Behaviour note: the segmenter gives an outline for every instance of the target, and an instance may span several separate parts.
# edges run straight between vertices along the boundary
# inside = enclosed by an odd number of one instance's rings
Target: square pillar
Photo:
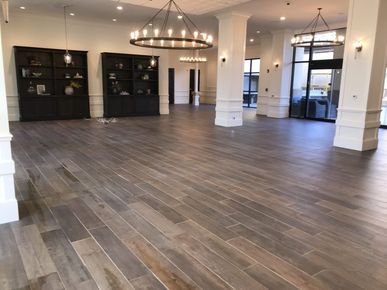
[[[261,53],[260,57],[261,61],[261,66],[259,80],[259,91],[257,101],[257,115],[267,116],[267,108],[268,100],[270,96],[270,88],[271,82],[270,73],[272,69],[272,34],[268,34],[261,37]]]
[[[279,118],[287,118],[289,115],[290,91],[291,85],[292,59],[292,55],[293,49],[291,45],[291,39],[294,35],[289,31],[278,31],[273,33],[272,44],[272,50],[270,72],[270,92],[266,102],[267,109],[266,109],[268,117]]]
[[[3,57],[1,41],[1,26],[0,29],[0,224],[18,220],[18,205],[15,196],[14,180],[13,176],[15,172],[15,167],[11,152],[11,146],[10,144],[12,137],[9,131],[7,105],[5,85]]]
[[[159,58],[159,62],[158,66],[159,72],[159,99],[160,97],[159,104],[159,111],[161,115],[168,115],[169,113],[169,70],[168,72],[169,66],[169,55],[170,54],[163,52]]]
[[[337,120],[336,123],[336,134],[334,140],[334,146],[344,148],[360,151],[376,149],[378,144],[378,132],[380,125],[380,116],[383,92],[383,87],[386,63],[387,47],[387,0],[350,0],[342,76],[342,80]],[[358,51],[355,47],[355,44],[362,44],[362,49]]]
[[[246,43],[246,31],[248,15],[243,15],[238,13],[231,12],[217,15],[219,22],[218,57],[217,78],[216,109],[216,114],[215,125],[227,127],[242,126],[243,122],[243,110],[242,106],[243,100],[243,84],[244,66]]]

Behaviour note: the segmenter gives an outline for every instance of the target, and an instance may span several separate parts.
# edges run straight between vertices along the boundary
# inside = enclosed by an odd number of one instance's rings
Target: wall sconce
[[[363,48],[362,42],[360,41],[356,41],[354,45],[354,46],[356,50],[356,52],[361,52]]]
[[[226,57],[222,56],[221,58],[220,56],[220,59],[222,62],[223,63],[227,62],[226,61]]]
[[[275,68],[275,70],[276,72],[279,67],[279,64],[280,63],[276,62],[273,64]]]

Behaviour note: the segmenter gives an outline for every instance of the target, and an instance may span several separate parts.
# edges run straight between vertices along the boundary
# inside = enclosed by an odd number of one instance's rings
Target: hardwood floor
[[[334,124],[290,119],[280,120],[256,117],[253,110],[246,111],[244,127],[237,128],[214,127],[214,107],[202,106],[198,111],[188,106],[174,106],[170,116],[123,118],[107,125],[91,120],[11,123],[13,152],[16,166],[15,181],[21,216],[21,221],[0,226],[0,289],[213,289],[387,289],[387,131],[381,131],[379,151],[361,153],[333,148]]]

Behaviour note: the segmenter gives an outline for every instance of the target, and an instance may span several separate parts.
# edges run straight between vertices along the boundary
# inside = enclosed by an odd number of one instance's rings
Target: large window
[[[335,46],[331,47],[300,47],[294,49],[293,68],[290,115],[292,117],[325,120],[335,120],[337,116],[337,110],[340,90],[341,78],[341,70],[343,58],[344,46]],[[336,32],[340,35],[345,34],[345,29],[340,29]]]
[[[260,59],[246,59],[244,67],[244,83],[243,102],[243,106],[248,107],[252,107],[256,108],[257,104],[258,88],[260,69]]]

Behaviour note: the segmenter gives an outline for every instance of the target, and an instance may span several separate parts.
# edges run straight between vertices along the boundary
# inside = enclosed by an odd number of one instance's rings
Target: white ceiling
[[[247,39],[254,38],[254,42],[248,44],[258,43],[261,35],[266,32],[283,29],[297,30],[305,27],[317,13],[317,8],[322,7],[322,12],[328,23],[334,26],[339,23],[345,25],[349,0],[254,0],[250,1],[244,0],[174,0],[198,24],[199,28],[205,28],[207,32],[213,34],[216,39],[218,28],[218,23],[215,15],[222,12],[235,11],[251,15],[248,21],[248,28]],[[168,1],[165,0],[52,0],[11,0],[10,5],[10,14],[12,22],[12,13],[22,13],[63,17],[63,3],[69,4],[71,12],[75,13],[74,19],[100,22],[113,24],[112,19],[117,19],[116,25],[129,25],[145,23],[152,16]],[[119,2],[123,8],[122,12],[115,9]],[[282,16],[286,16],[285,22],[278,19]],[[19,9],[20,6],[26,6],[26,10]],[[140,4],[145,6],[133,5]],[[257,34],[258,29],[261,33]]]
[[[198,15],[200,15],[227,8],[240,4],[245,3],[251,0],[194,0],[196,1],[188,0],[180,0],[175,2],[187,13]],[[142,6],[159,9],[166,4],[166,0],[121,0],[120,3],[125,3]],[[111,1],[117,2],[117,0],[113,0]]]

